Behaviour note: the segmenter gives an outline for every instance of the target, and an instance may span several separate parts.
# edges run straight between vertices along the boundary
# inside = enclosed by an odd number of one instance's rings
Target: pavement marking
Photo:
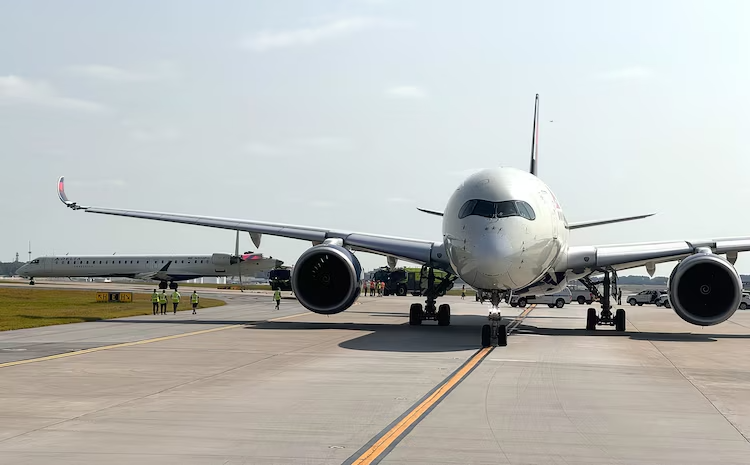
[[[513,331],[517,329],[518,327],[531,312],[535,307],[536,309],[536,304],[533,304],[528,307],[526,307],[522,313],[516,317],[516,319],[508,325],[507,330],[507,334],[510,335]]]
[[[8,367],[32,363],[52,360],[107,350],[134,346],[170,340],[232,329],[245,326],[253,323],[251,322],[237,324],[184,333],[142,340],[116,344],[97,347],[36,358],[20,360],[10,362],[0,363],[0,368]],[[264,320],[270,322],[288,319],[309,314],[306,312],[267,320]]]
[[[479,350],[452,374],[447,377],[444,381],[419,401],[409,410],[390,425],[347,460],[343,465],[367,465],[379,463],[407,434],[465,378],[469,375],[492,350],[491,346]]]

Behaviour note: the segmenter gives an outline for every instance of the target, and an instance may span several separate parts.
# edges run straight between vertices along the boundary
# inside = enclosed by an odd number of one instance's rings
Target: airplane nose
[[[475,249],[474,253],[477,263],[479,273],[489,276],[498,276],[507,273],[511,265],[514,252],[512,245],[505,235],[494,235],[484,237],[484,240],[479,241]]]

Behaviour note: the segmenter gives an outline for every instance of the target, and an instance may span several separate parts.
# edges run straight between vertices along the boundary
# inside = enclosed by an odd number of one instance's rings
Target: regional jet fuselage
[[[177,287],[176,282],[205,277],[248,275],[257,272],[271,269],[282,264],[280,260],[265,258],[260,254],[245,254],[240,257],[227,254],[216,253],[211,255],[139,256],[49,256],[36,258],[19,269],[16,274],[30,279],[45,277],[123,277],[161,282],[159,288],[166,288],[168,282],[173,289]]]

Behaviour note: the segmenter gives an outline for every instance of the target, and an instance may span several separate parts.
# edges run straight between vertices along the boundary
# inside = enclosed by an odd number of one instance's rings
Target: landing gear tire
[[[557,299],[555,306],[558,308],[563,308],[565,304],[565,301],[562,299]]]
[[[626,312],[622,309],[617,309],[614,317],[615,323],[615,327],[616,331],[620,332],[624,332],[626,328]]]
[[[498,326],[498,330],[497,337],[498,341],[497,345],[500,347],[504,347],[507,346],[507,326],[505,325],[500,325]]]
[[[33,285],[31,286],[35,285],[35,282],[32,278],[29,283],[29,285]]]
[[[587,330],[591,331],[596,329],[596,326],[598,322],[597,311],[593,308],[589,308],[587,312],[587,317],[586,330]]]
[[[413,303],[410,307],[409,320],[409,324],[413,326],[417,325],[421,325],[422,319],[422,304],[417,303]]]
[[[158,287],[161,290],[167,289],[167,282],[163,281],[160,281]]]
[[[486,324],[482,326],[481,333],[481,345],[483,348],[490,347],[491,343],[491,329],[490,325]]]
[[[450,306],[447,304],[441,304],[438,308],[437,317],[437,321],[439,326],[450,326]]]

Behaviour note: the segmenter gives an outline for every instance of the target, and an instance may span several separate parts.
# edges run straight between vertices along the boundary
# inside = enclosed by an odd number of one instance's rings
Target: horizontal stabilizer
[[[441,212],[425,209],[417,207],[417,208],[419,211],[433,215],[439,216],[443,217],[443,213]]]
[[[650,213],[652,214],[647,214],[635,216],[618,218],[613,219],[592,221],[581,222],[569,223],[568,228],[570,230],[590,227],[597,226],[614,223],[630,221],[646,218],[654,215],[654,213]]]

